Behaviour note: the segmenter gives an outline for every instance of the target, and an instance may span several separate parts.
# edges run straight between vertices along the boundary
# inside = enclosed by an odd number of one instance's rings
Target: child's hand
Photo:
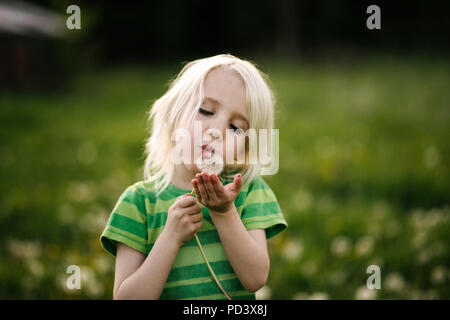
[[[242,178],[241,174],[235,175],[233,182],[223,186],[216,174],[209,175],[208,173],[204,172],[196,174],[195,178],[191,181],[199,202],[212,211],[218,213],[226,213],[231,207],[234,200],[240,192],[242,184]]]
[[[188,193],[179,197],[178,197],[174,204],[169,208],[168,213],[167,221],[164,227],[164,231],[170,234],[170,238],[175,240],[178,245],[180,246],[189,241],[200,228],[202,224],[201,220],[203,216],[201,212],[201,207],[197,202],[197,200]]]

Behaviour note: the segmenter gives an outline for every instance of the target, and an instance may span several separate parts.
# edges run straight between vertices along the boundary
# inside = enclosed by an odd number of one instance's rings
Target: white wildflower
[[[328,294],[323,292],[317,292],[312,294],[307,298],[310,300],[328,300],[329,298]]]
[[[256,295],[256,299],[259,300],[266,300],[270,299],[271,295],[271,288],[267,285],[265,285],[255,293]]]
[[[377,291],[372,289],[372,290],[367,288],[367,286],[362,286],[358,288],[355,294],[355,299],[360,300],[371,300],[376,299]]]
[[[369,254],[373,251],[374,245],[374,241],[373,237],[369,236],[366,236],[359,238],[356,243],[355,246],[356,253],[360,256],[365,256]]]
[[[299,258],[303,252],[303,246],[300,240],[291,240],[284,246],[283,250],[283,254],[286,259],[291,261],[295,260]]]
[[[341,256],[345,255],[349,252],[351,248],[351,244],[350,239],[346,236],[338,236],[332,241],[331,246],[331,253],[336,256]]]
[[[391,273],[386,276],[385,283],[384,287],[389,290],[394,291],[398,291],[396,292],[403,290],[405,287],[405,282],[401,274],[397,273],[398,272],[394,272],[392,273]]]

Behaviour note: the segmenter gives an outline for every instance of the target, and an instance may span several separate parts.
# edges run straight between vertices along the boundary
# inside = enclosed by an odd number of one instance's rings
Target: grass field
[[[443,59],[373,57],[351,62],[289,65],[261,64],[272,80],[278,99],[276,126],[280,131],[280,169],[277,175],[265,178],[276,194],[289,225],[288,229],[270,241],[271,271],[267,285],[257,295],[261,298],[284,299],[352,299],[356,298],[385,299],[450,299],[450,218],[449,141],[450,99],[450,61]],[[98,240],[113,206],[124,189],[132,183],[142,179],[143,145],[146,134],[145,114],[152,102],[165,91],[167,82],[178,70],[172,67],[126,67],[81,74],[69,90],[53,94],[20,93],[0,95],[0,299],[11,298],[68,299],[91,298],[110,299],[112,295],[114,260],[102,250]],[[70,265],[80,265],[83,278],[81,290],[66,290],[66,268]],[[367,267],[373,263],[381,268],[381,290],[366,289]]]

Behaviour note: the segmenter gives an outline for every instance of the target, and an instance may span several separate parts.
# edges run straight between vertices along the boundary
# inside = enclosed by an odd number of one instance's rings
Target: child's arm
[[[119,242],[117,249],[114,290],[114,299],[159,299],[178,250],[177,246],[171,241],[167,239],[161,234],[147,257],[142,253]]]
[[[266,283],[270,268],[270,263],[264,229],[256,229],[247,231],[244,226],[233,203],[232,209],[228,212],[222,213],[217,213],[211,212],[212,219],[217,229],[226,254],[236,274],[245,288],[250,292],[254,292],[258,290]]]
[[[249,291],[253,292],[258,290],[266,283],[270,267],[270,262],[267,247],[265,232],[263,229],[258,229],[247,231],[244,226],[241,220],[234,204],[234,200],[239,193],[242,183],[240,175],[236,175],[233,182],[224,187],[220,182],[216,175],[208,175],[207,173],[198,174],[192,181],[193,186],[200,202],[210,209],[210,213],[213,221],[217,229],[223,246],[227,256],[236,274],[245,288]]]
[[[117,248],[116,257],[116,265],[114,291],[114,299],[159,299],[179,249],[185,242],[189,241],[200,228],[202,219],[201,208],[198,204],[195,198],[185,195],[179,197],[177,200],[169,209],[167,221],[163,231],[157,239],[152,249],[146,258],[143,254],[123,244],[119,243]]]

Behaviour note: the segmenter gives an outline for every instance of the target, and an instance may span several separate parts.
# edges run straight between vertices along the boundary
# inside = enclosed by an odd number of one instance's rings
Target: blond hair
[[[275,100],[273,92],[270,88],[267,76],[256,68],[254,64],[248,61],[240,59],[230,54],[221,54],[214,56],[196,60],[186,64],[178,75],[170,84],[166,93],[154,102],[148,113],[148,121],[151,126],[151,136],[147,139],[145,151],[146,157],[144,167],[144,180],[156,183],[156,189],[160,192],[168,186],[173,177],[175,167],[171,155],[174,144],[171,138],[174,131],[183,123],[192,124],[203,100],[203,86],[204,80],[210,71],[221,66],[227,66],[239,74],[245,85],[247,111],[249,116],[249,128],[256,129],[272,129],[274,120],[274,106]],[[243,183],[250,182],[260,174],[260,166],[259,161],[255,164],[247,164],[240,167]],[[225,178],[226,172],[220,178]]]

